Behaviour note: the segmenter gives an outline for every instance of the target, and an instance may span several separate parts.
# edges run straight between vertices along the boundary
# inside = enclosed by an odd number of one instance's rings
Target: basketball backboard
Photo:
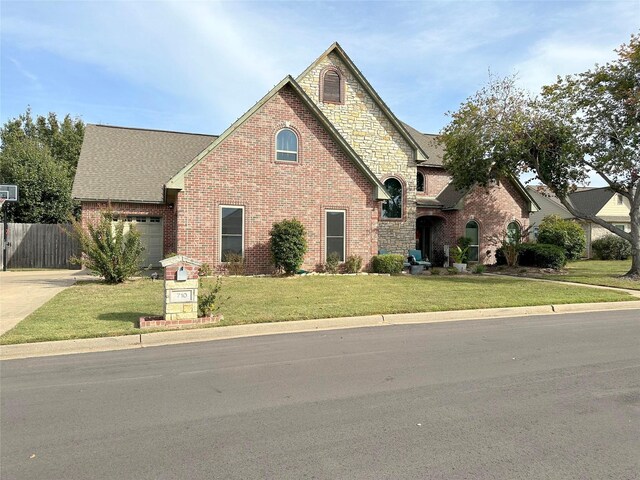
[[[0,199],[3,199],[8,202],[14,202],[18,201],[18,189],[17,185],[0,185]]]

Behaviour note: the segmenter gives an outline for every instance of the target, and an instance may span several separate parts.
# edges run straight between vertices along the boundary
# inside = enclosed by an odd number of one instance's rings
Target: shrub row
[[[536,243],[523,243],[518,246],[518,264],[522,266],[529,266],[541,268],[547,268],[560,269],[566,265],[567,260],[563,249],[555,245]],[[496,251],[495,256],[497,265],[506,265],[506,259],[502,247]]]

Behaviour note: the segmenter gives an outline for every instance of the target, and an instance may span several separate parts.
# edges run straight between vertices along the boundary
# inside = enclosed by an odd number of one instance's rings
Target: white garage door
[[[162,218],[151,216],[127,216],[125,219],[125,232],[128,231],[130,225],[133,223],[141,235],[141,241],[145,249],[142,255],[141,265],[145,267],[151,265],[155,267],[160,266],[159,262],[163,257],[163,237]]]

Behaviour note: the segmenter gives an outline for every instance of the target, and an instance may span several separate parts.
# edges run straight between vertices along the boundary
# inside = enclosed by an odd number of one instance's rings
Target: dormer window
[[[298,139],[296,133],[292,130],[288,128],[284,128],[277,133],[276,138],[276,160],[281,161],[294,162],[298,162]]]
[[[332,68],[324,72],[321,80],[322,88],[322,101],[330,103],[343,103],[344,95],[343,88],[344,90],[342,75],[335,69]]]

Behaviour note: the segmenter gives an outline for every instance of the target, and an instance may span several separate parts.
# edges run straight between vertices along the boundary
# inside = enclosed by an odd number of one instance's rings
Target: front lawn
[[[545,278],[556,280],[621,288],[640,290],[640,281],[620,278],[623,275],[631,268],[631,259],[622,261],[605,260],[583,260],[569,263],[566,268],[566,273],[545,275]]]
[[[221,325],[379,314],[421,312],[538,305],[633,300],[625,293],[592,289],[499,277],[463,275],[455,276],[317,276],[283,278],[261,277],[229,277],[223,279],[222,297],[228,297],[221,310],[225,318]],[[5,344],[133,334],[142,332],[137,326],[139,317],[161,315],[163,306],[163,282],[142,279],[115,286],[92,282],[81,283],[62,292],[0,338],[0,344]]]

